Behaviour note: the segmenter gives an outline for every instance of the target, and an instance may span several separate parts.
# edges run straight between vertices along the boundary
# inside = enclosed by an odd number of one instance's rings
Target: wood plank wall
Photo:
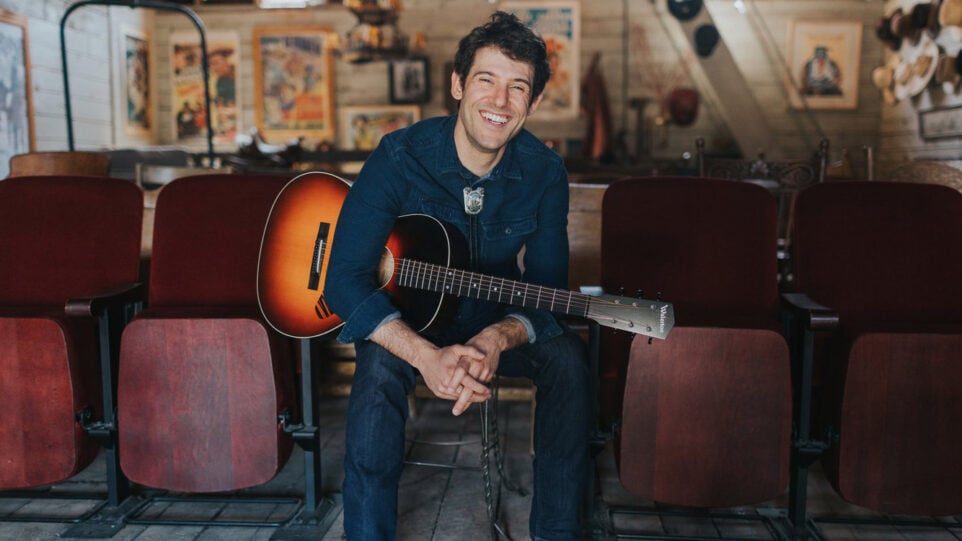
[[[863,145],[878,146],[880,156],[907,147],[912,155],[937,147],[918,142],[911,104],[902,104],[894,111],[884,110],[870,79],[871,69],[884,60],[881,44],[874,37],[874,22],[896,3],[858,0],[743,0],[755,11],[739,14],[731,0],[706,0],[706,4],[773,127],[785,154],[806,154],[815,147],[822,133],[832,141],[833,159],[845,148],[857,155]],[[71,15],[68,44],[79,148],[123,147],[145,144],[174,145],[171,103],[169,33],[193,28],[180,14],[161,13],[148,18],[148,10],[88,6]],[[595,52],[600,52],[616,130],[626,130],[627,149],[633,153],[637,129],[634,112],[626,104],[638,97],[657,98],[656,86],[674,80],[680,84],[693,84],[683,72],[693,53],[669,35],[663,17],[667,17],[665,1],[596,0],[580,2],[582,26],[581,64],[586,68]],[[794,18],[844,18],[863,21],[862,66],[859,73],[859,105],[856,111],[817,111],[811,115],[787,109],[778,63],[784,54],[788,21]],[[33,82],[37,114],[38,148],[50,150],[65,149],[66,136],[59,55],[59,21],[70,0],[0,0],[0,7],[29,18]],[[423,117],[443,113],[444,63],[449,61],[462,33],[485,18],[498,5],[485,0],[405,0],[399,26],[407,33],[425,32],[431,64],[432,100],[423,109]],[[334,6],[304,10],[267,11],[238,6],[199,6],[195,8],[209,31],[234,29],[240,34],[242,49],[240,92],[243,103],[241,118],[245,132],[254,123],[250,41],[254,25],[324,24],[343,34],[353,25],[353,17],[342,8]],[[120,89],[117,44],[122,27],[140,28],[151,40],[155,133],[146,140],[115,129]],[[657,129],[650,136],[652,157],[676,159],[693,150],[695,138],[703,136],[712,151],[726,146],[727,127],[719,123],[710,103],[703,103],[697,121],[689,127],[670,126]],[[336,105],[387,104],[387,65],[380,62],[357,66],[336,62]],[[539,121],[536,114],[528,125],[536,135],[566,140],[583,138],[585,125],[582,117],[561,121]],[[656,103],[644,109],[649,124],[659,112]]]

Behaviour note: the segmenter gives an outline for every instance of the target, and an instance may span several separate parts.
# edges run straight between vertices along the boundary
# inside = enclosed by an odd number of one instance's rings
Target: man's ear
[[[533,100],[529,106],[528,111],[528,116],[535,112],[544,97],[544,91]]]
[[[456,71],[452,71],[451,76],[451,93],[452,97],[456,100],[461,100],[463,96],[463,85],[461,79],[459,75]]]

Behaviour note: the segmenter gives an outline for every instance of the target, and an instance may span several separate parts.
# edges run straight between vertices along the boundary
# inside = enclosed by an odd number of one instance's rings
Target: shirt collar
[[[437,159],[438,171],[442,173],[455,173],[460,175],[464,178],[472,181],[478,178],[463,166],[458,158],[454,140],[454,130],[457,118],[457,113],[446,118],[442,126],[444,136],[442,144],[438,147],[439,151]],[[515,158],[516,154],[517,139],[520,133],[509,142],[501,159],[485,179],[490,180],[501,178],[523,180],[521,165]]]

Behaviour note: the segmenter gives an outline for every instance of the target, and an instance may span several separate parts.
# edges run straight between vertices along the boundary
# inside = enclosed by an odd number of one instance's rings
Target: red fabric
[[[945,186],[894,182],[837,182],[810,186],[798,194],[793,258],[797,288],[824,305],[831,306],[842,314],[889,321],[936,322],[962,322],[962,218],[962,194]]]
[[[194,492],[230,491],[268,482],[290,457],[293,441],[280,427],[276,417],[283,412],[295,414],[293,343],[266,325],[258,307],[256,287],[258,258],[264,227],[276,196],[289,179],[274,176],[208,175],[176,179],[163,188],[157,199],[149,289],[149,304],[123,332],[118,387],[118,429],[122,469],[133,481],[161,489]]]
[[[668,340],[649,343],[645,337],[634,338],[631,350],[618,462],[620,481],[632,494],[662,503],[708,508],[727,507],[770,500],[783,494],[788,485],[791,424],[791,382],[788,345],[779,333],[770,330],[693,327],[675,327]]]
[[[675,307],[676,326],[713,326],[775,329],[778,322],[776,200],[768,191],[754,184],[728,180],[688,177],[652,177],[619,180],[608,187],[602,203],[601,282],[607,292],[632,296],[641,288],[650,299],[658,292]],[[630,337],[619,337],[612,331],[604,330],[601,362],[601,412],[604,423],[616,419],[619,413]]]
[[[152,487],[187,492],[219,492],[261,485],[272,479],[289,458],[294,443],[276,421],[280,412],[294,413],[293,373],[287,341],[270,331],[255,312],[246,317],[222,318],[189,317],[189,312],[178,317],[139,317],[127,327],[123,337],[118,392],[118,425],[122,468],[132,481]]]
[[[813,186],[798,193],[793,261],[798,289],[840,313],[840,332],[818,343],[816,370],[825,377],[817,391],[815,407],[821,424],[839,431],[839,440],[823,458],[828,479],[844,500],[883,512],[926,515],[956,514],[962,511],[962,468],[958,459],[962,452],[962,438],[956,429],[962,421],[962,370],[958,356],[962,346],[962,211],[962,194],[945,186],[886,182],[840,182]]]
[[[136,281],[138,277],[143,205],[142,190],[129,181],[100,177],[50,177],[14,177],[0,182],[0,298],[0,305],[45,305],[62,306],[68,298],[89,295],[114,285]]]
[[[260,244],[265,224],[276,195],[290,179],[274,176],[204,175],[179,179],[165,186],[157,198],[150,275],[149,305],[153,306],[178,305],[257,305],[256,288],[257,264]]]
[[[89,407],[95,419],[100,419],[102,410],[98,331],[93,317],[65,317],[64,304],[70,298],[92,295],[118,285],[136,281],[138,275],[143,202],[141,189],[126,180],[97,177],[17,177],[0,182],[0,412],[0,488],[22,488],[51,484],[71,477],[93,461],[99,448],[82,430],[74,415]]]

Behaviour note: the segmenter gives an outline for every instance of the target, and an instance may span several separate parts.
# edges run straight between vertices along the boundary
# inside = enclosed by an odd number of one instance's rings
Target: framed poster
[[[151,80],[149,52],[149,44],[145,35],[130,28],[123,28],[121,32],[121,51],[122,73],[121,78],[123,91],[119,94],[122,98],[119,105],[123,108],[121,115],[124,131],[130,135],[149,135],[151,131],[152,111]]]
[[[929,140],[948,138],[957,138],[962,137],[962,105],[949,107],[921,110],[918,112],[919,122],[919,132],[922,139]]]
[[[552,74],[544,90],[544,97],[533,119],[569,119],[578,117],[580,108],[580,2],[567,0],[539,0],[537,1],[505,1],[500,4],[501,9],[515,14],[523,22],[538,33],[545,41]]]
[[[791,20],[789,24],[787,56],[787,62],[792,79],[786,83],[790,107],[796,109],[856,109],[858,104],[858,88],[862,31],[862,21],[828,20]]]
[[[352,106],[340,108],[340,131],[341,135],[339,147],[346,150],[374,150],[384,135],[398,129],[411,125],[420,119],[420,108],[412,105],[394,105],[392,106]]]
[[[237,91],[240,62],[240,36],[234,31],[213,31],[207,33],[206,39],[208,62],[208,78],[212,111],[211,122],[214,143],[233,145],[240,126],[239,113],[241,106],[240,95]],[[207,110],[204,99],[203,74],[201,66],[202,57],[199,35],[195,32],[184,32],[171,35],[171,45],[174,124],[175,140],[182,142],[188,142],[205,136]]]
[[[26,18],[0,9],[0,180],[9,174],[9,159],[14,155],[33,151],[35,147],[28,43],[27,22]]]
[[[429,60],[425,57],[418,57],[390,61],[389,65],[390,103],[395,104],[425,103],[430,99]]]
[[[333,116],[333,68],[332,33],[321,27],[309,26],[291,27],[255,27],[253,39],[255,92],[255,115],[258,129],[265,138],[273,142],[278,142],[301,137],[317,142],[334,140],[336,120]]]

